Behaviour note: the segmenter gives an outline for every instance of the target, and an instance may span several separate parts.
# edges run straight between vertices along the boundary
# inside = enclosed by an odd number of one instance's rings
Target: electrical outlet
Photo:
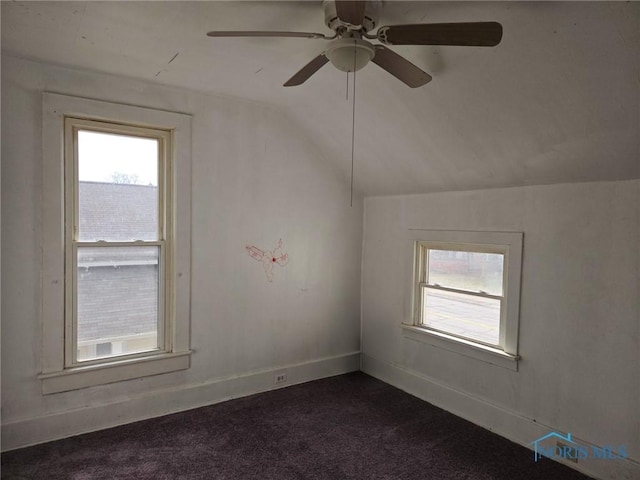
[[[556,441],[556,446],[561,457],[574,463],[578,463],[578,450],[576,446],[570,446],[562,442]]]
[[[286,382],[287,377],[286,373],[280,373],[275,375],[275,383],[278,384]]]

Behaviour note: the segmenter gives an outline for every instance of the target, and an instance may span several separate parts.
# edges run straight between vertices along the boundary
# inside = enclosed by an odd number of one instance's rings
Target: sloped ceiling
[[[407,2],[385,1],[379,25],[432,22],[499,21],[505,29],[502,43],[494,48],[468,47],[391,47],[434,76],[432,83],[412,90],[372,63],[357,73],[355,135],[356,188],[366,195],[404,194],[536,184],[639,178],[640,174],[640,3],[631,2]],[[283,88],[281,84],[326,47],[324,40],[292,39],[211,39],[204,34],[211,30],[289,30],[331,33],[324,25],[321,2],[2,2],[2,49],[7,54],[268,103],[286,111],[327,161],[348,176],[351,162],[351,97],[346,99],[347,75],[327,65],[302,86]]]

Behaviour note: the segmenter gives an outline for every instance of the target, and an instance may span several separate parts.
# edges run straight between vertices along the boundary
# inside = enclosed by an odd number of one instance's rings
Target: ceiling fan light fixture
[[[375,34],[368,33],[377,27],[382,0],[322,0],[326,24],[334,33],[332,37],[321,33],[282,31],[211,31],[206,34],[210,37],[271,37],[320,39],[331,41],[327,49],[313,59],[291,77],[283,86],[287,87],[301,85],[325,65],[330,62],[339,70],[345,72],[354,72],[361,69],[371,61],[411,88],[419,87],[433,80],[431,76],[403,57],[386,48],[385,45],[437,45],[493,47],[500,43],[503,32],[502,25],[497,22],[435,23],[381,26]],[[378,40],[381,44],[374,45],[362,38]]]
[[[325,55],[337,69],[346,72],[353,72],[361,69],[375,56],[375,50],[373,46],[370,42],[356,38],[341,38],[332,42],[325,52]]]

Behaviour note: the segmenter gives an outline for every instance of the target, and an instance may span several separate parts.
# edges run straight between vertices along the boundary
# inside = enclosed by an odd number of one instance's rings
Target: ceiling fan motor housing
[[[367,1],[365,5],[364,16],[362,23],[362,29],[366,32],[368,32],[375,28],[378,23],[379,17],[379,11],[382,5],[382,0],[374,0],[372,1]],[[334,0],[323,0],[323,7],[325,19],[325,24],[332,30],[337,31],[340,27],[344,27],[347,25],[338,18],[337,13],[336,5]]]
[[[337,69],[346,72],[352,72],[357,71],[364,67],[375,55],[375,50],[373,46],[370,42],[352,37],[334,40],[326,50],[325,55]]]

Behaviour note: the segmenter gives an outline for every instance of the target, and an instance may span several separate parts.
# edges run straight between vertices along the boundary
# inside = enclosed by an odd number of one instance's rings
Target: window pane
[[[494,295],[503,295],[503,262],[504,258],[503,254],[482,253],[459,251],[438,250],[428,249],[428,284],[476,292],[484,292]]]
[[[158,140],[140,137],[110,134],[79,130],[78,135],[79,241],[108,240],[113,241],[158,240]]]
[[[449,292],[425,287],[423,291],[423,311],[422,320],[424,325],[434,329],[473,340],[497,346],[499,344],[500,308],[501,300],[474,296],[455,292]]]
[[[78,247],[77,272],[77,327],[78,361],[91,360],[95,358],[122,355],[158,349],[159,305],[159,247]]]

